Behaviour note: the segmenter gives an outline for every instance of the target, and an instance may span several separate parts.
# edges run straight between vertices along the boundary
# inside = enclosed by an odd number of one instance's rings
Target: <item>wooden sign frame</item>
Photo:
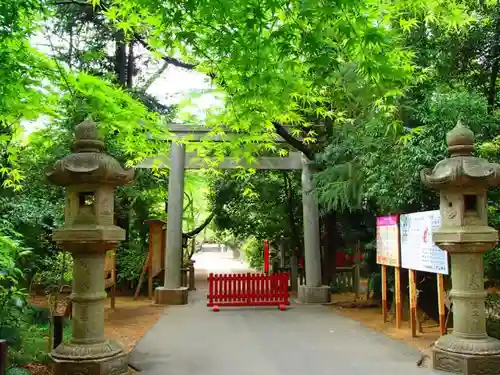
[[[110,305],[111,309],[114,309],[116,304],[116,250],[114,249],[106,252],[105,265],[105,270],[104,279],[105,289],[110,288]]]
[[[434,267],[437,272],[433,272],[429,267],[419,267],[419,269],[414,269],[410,266],[406,267],[409,273],[409,288],[410,310],[410,324],[413,337],[417,337],[417,315],[418,293],[416,284],[417,276],[417,272],[424,272],[436,274],[437,278],[438,309],[439,319],[440,335],[447,335],[446,318],[444,277],[449,273],[449,258],[446,251],[446,264],[442,269]],[[438,220],[440,217],[439,210],[419,212],[421,218],[428,215],[431,222],[429,227],[427,227],[430,231],[430,237],[427,233],[427,228],[424,232],[425,242],[432,241],[432,228],[433,224],[431,220]],[[401,254],[401,262],[403,266],[403,254]],[[402,236],[401,229],[400,231],[400,242]],[[408,214],[409,217],[412,213]]]
[[[134,296],[134,300],[138,297],[146,274],[148,275],[148,296],[150,299],[154,299],[153,286],[153,279],[160,273],[165,270],[166,242],[166,231],[164,227],[168,222],[158,219],[145,220],[143,223],[149,225],[149,241],[148,255],[142,270]],[[159,254],[155,254],[155,250],[157,253],[159,248]],[[157,264],[154,264],[155,260]]]
[[[394,294],[396,314],[396,327],[401,329],[402,315],[402,296],[401,287],[400,246],[399,215],[389,215],[391,216],[377,217],[377,263],[381,265],[382,303],[382,309],[383,321],[387,322],[388,318],[387,299],[387,267],[394,267],[395,271],[395,292]],[[378,250],[380,245],[384,245],[382,240],[390,234],[397,238],[392,239],[393,245],[396,245],[395,256],[389,257],[385,256],[379,256]],[[394,230],[392,234],[390,229],[385,230],[386,233],[381,234],[381,228],[386,228],[391,226]]]
[[[401,329],[402,316],[403,314],[401,296],[402,298],[401,281],[401,232],[400,221],[401,215],[397,215],[397,225],[398,247],[399,254],[398,256],[399,264],[394,266],[395,272],[395,290],[396,320],[396,327]],[[412,269],[408,269],[409,275],[409,294],[410,316],[410,326],[413,337],[417,337],[417,306],[418,300],[417,281],[417,271]],[[439,319],[440,335],[447,335],[445,299],[444,274],[436,273],[437,277],[437,285],[438,303]],[[387,267],[391,265],[381,263],[382,260],[377,255],[377,263],[381,264],[382,303],[383,322],[387,322],[388,315],[387,304]],[[381,217],[387,225],[390,217],[394,221],[394,216]]]

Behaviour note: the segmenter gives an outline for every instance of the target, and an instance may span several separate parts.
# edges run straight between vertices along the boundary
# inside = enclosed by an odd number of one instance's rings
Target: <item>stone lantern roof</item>
[[[126,184],[132,181],[134,176],[134,171],[129,169],[125,170],[116,159],[105,153],[105,143],[99,138],[96,123],[89,119],[87,119],[75,127],[75,139],[72,147],[73,153],[56,162],[53,167],[52,171],[47,174],[49,181],[54,184],[64,186],[82,184],[98,184],[118,186]]]
[[[453,188],[486,188],[500,186],[500,164],[491,163],[484,159],[472,156],[474,139],[474,133],[459,120],[456,126],[448,133],[446,138],[450,157],[438,162],[432,170],[428,168],[421,171],[421,179],[424,185],[435,190],[443,190]]]

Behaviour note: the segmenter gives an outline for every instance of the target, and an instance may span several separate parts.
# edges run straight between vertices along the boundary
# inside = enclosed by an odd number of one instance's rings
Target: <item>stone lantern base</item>
[[[437,370],[449,372],[466,375],[500,375],[500,355],[477,355],[450,352],[434,347],[433,350],[433,368]]]
[[[101,359],[81,360],[63,360],[52,357],[53,363],[54,375],[129,375],[130,371],[128,365],[128,353],[123,353],[113,357]]]
[[[477,339],[468,339],[460,337],[456,337],[452,334],[443,336],[438,340],[433,348],[433,369],[467,375],[500,375],[500,340],[487,336]]]
[[[104,344],[94,345],[82,345],[68,344],[64,343],[58,346],[50,355],[53,362],[54,375],[126,375],[130,374],[128,363],[128,353],[122,350],[121,346],[115,342],[107,340]]]

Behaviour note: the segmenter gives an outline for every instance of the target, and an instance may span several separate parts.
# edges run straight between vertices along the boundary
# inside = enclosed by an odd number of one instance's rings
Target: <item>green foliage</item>
[[[242,244],[242,250],[244,253],[245,260],[247,261],[251,268],[258,269],[262,269],[263,265],[263,241],[259,240],[255,237],[250,237]]]
[[[6,373],[6,375],[30,375],[31,373],[30,371],[24,368],[9,368]]]
[[[41,270],[35,275],[34,282],[47,288],[57,286],[61,286],[61,284],[70,285],[72,281],[73,261],[70,253],[60,251],[55,257],[47,258],[45,264],[41,265]]]
[[[438,200],[434,194],[423,187],[420,181],[420,172],[423,168],[432,167],[446,155],[445,135],[454,126],[459,118],[475,132],[478,142],[489,138],[494,131],[495,124],[487,111],[487,104],[484,98],[479,94],[461,89],[450,89],[438,87],[413,106],[411,113],[414,128],[406,128],[399,136],[387,134],[383,117],[375,116],[368,122],[354,126],[346,125],[342,127],[332,137],[330,142],[318,159],[323,169],[315,175],[318,197],[326,209],[344,211],[366,209],[368,201],[377,207],[377,211],[381,214],[398,211],[409,212],[436,208]]]
[[[282,235],[294,238],[292,222],[296,227],[301,228],[301,213],[298,194],[298,178],[292,175],[286,177],[294,185],[291,189],[285,184],[285,173],[262,171],[258,171],[254,173],[241,175],[234,172],[228,172],[221,174],[212,180],[212,192],[210,198],[216,216],[215,224],[219,230],[228,230],[237,238],[245,239],[253,236],[264,239],[276,240]]]
[[[487,327],[487,331],[488,335],[495,338],[500,339],[500,318],[498,314],[500,310],[500,295],[496,292],[488,293],[486,300],[486,307]]]
[[[12,365],[23,365],[31,363],[43,363],[48,361],[48,341],[49,329],[47,324],[38,326],[36,325],[30,325],[24,324],[21,329],[21,333],[22,345],[16,346],[12,348],[9,347],[9,360]]]
[[[18,268],[18,261],[23,257],[29,255],[29,252],[21,246],[19,242],[0,232],[0,337],[7,340],[10,345],[20,345],[20,339],[18,328],[23,319],[23,314],[26,308],[26,300],[27,294],[22,285],[23,278],[23,274],[22,270]]]
[[[34,321],[26,320],[19,328],[22,341],[22,345],[9,347],[9,363],[11,367],[21,366],[29,364],[41,364],[46,363],[50,360],[48,343],[49,341],[50,329],[47,321],[39,323]],[[71,324],[70,326],[66,320],[63,335],[63,340],[67,341],[71,339]]]
[[[106,11],[107,18],[126,32],[138,32],[148,35],[150,46],[162,46],[166,52],[180,51],[190,59],[200,61],[199,70],[214,75],[217,83],[224,89],[227,105],[224,110],[212,113],[206,121],[220,130],[220,124],[249,133],[239,144],[234,144],[233,151],[237,152],[241,143],[250,148],[257,138],[264,142],[263,147],[272,150],[276,149],[271,140],[274,121],[292,125],[310,125],[310,116],[325,119],[337,118],[342,110],[334,104],[339,96],[354,103],[356,97],[345,84],[342,73],[348,66],[357,77],[358,85],[370,97],[369,106],[375,105],[379,110],[393,112],[392,101],[402,94],[401,87],[414,80],[413,52],[402,45],[401,30],[394,25],[401,24],[403,30],[411,30],[420,15],[424,17],[427,24],[440,24],[444,30],[469,22],[464,7],[456,2],[418,1],[353,1],[346,3],[307,1],[261,1],[257,3],[247,0],[230,1],[208,0],[193,2],[166,3],[160,0],[149,1],[121,1],[115,1]],[[304,134],[306,142],[315,142],[315,132],[303,131],[297,126],[296,132]]]
[[[147,255],[147,248],[135,243],[129,243],[128,247],[121,245],[119,247],[116,254],[117,267],[119,267],[119,272],[117,276],[117,282],[127,281],[138,280],[140,274],[144,265]]]
[[[496,246],[495,248],[486,252],[484,257],[485,273],[485,277],[496,285],[500,285],[500,247]]]

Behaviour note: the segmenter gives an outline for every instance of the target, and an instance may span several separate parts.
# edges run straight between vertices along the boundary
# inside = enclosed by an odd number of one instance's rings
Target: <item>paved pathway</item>
[[[387,375],[391,374],[414,375],[428,375],[434,372],[416,367],[416,362],[420,357],[419,353],[406,345],[363,327],[359,323],[334,313],[325,306],[293,305],[284,313],[275,308],[223,308],[216,314],[205,306],[205,289],[190,294],[189,306],[169,306],[159,321],[138,344],[131,355],[131,364],[140,369],[142,374],[153,375],[328,375],[336,374],[347,375]],[[243,271],[245,267],[239,262],[231,260],[228,253],[205,253],[198,256],[197,267],[217,264],[217,268],[207,270],[215,272]]]

